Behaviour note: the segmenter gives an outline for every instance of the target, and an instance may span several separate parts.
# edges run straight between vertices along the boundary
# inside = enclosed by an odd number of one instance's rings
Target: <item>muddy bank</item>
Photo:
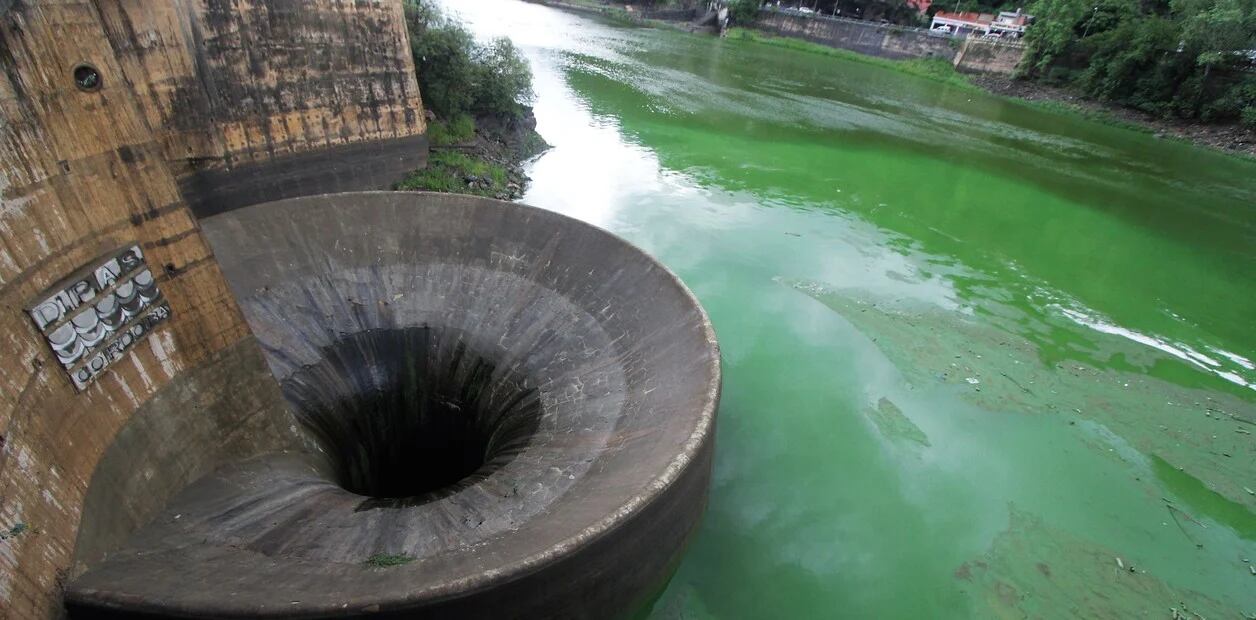
[[[1197,145],[1256,158],[1256,128],[1249,128],[1237,123],[1216,124],[1182,119],[1164,119],[1140,111],[1099,102],[1081,97],[1074,92],[1029,81],[994,75],[975,75],[970,77],[972,83],[992,93],[1027,101],[1052,103],[1074,108],[1086,115],[1105,121],[1129,124],[1154,134],[1158,137],[1183,139]]]

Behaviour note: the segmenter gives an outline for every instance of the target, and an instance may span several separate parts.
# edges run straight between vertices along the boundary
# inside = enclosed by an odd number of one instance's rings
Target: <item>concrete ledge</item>
[[[362,142],[321,148],[300,153],[275,156],[270,162],[241,164],[230,168],[215,168],[191,172],[180,176],[179,181],[181,193],[197,217],[203,218],[247,206],[290,198],[350,191],[387,190],[411,171],[426,164],[429,143],[425,133],[396,139]]]

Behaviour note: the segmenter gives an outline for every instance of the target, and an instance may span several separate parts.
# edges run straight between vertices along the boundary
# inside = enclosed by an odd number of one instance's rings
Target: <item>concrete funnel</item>
[[[201,223],[307,444],[307,450],[255,457],[219,469],[181,492],[157,519],[67,587],[67,603],[74,616],[283,617],[610,617],[634,610],[663,587],[705,509],[720,383],[719,351],[711,325],[695,298],[671,272],[630,244],[585,223],[532,207],[457,195],[378,192],[296,198],[223,213]]]

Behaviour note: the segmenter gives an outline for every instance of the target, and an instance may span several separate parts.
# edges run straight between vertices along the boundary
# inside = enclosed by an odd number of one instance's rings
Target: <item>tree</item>
[[[1256,0],[1037,0],[1028,10],[1038,18],[1025,37],[1029,48],[1022,70],[1030,76],[1067,82],[1096,98],[1118,102],[1156,114],[1224,120],[1250,117],[1246,110],[1256,104],[1252,74],[1244,69],[1250,62],[1250,50],[1256,49]]]
[[[426,108],[449,120],[466,114],[519,116],[532,96],[532,77],[527,62],[507,38],[498,38],[486,45],[480,45],[465,27],[444,15],[434,6],[421,0],[408,0],[405,5],[405,17],[420,89]]]

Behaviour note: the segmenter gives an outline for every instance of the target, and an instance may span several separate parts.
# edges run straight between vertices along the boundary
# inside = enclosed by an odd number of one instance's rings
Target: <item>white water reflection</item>
[[[1251,382],[1234,370],[1224,368],[1222,362],[1210,357],[1183,343],[1174,343],[1156,336],[1144,334],[1112,323],[1097,316],[1092,312],[1056,306],[1059,312],[1077,324],[1105,334],[1116,335],[1163,352],[1190,363],[1225,380],[1243,387],[1256,389],[1256,384]],[[1251,363],[1240,355],[1212,348],[1218,354],[1249,370],[1253,369]]]

